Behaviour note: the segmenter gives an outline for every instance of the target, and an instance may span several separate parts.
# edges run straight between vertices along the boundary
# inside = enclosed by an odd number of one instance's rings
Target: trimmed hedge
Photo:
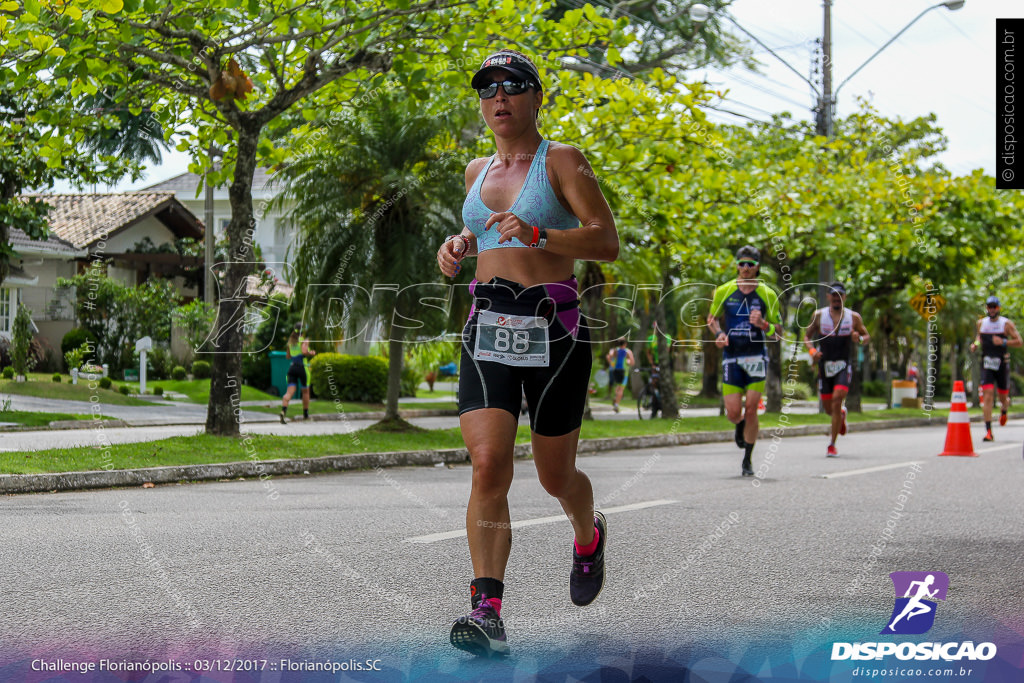
[[[61,381],[61,377],[60,373],[54,373],[52,376],[52,381],[56,383],[60,383]]]
[[[5,379],[13,379],[15,374],[14,368],[12,366],[8,366],[3,369],[2,374]]]
[[[99,381],[99,386],[104,389],[108,389],[111,388],[112,382],[111,378],[108,376],[104,377],[101,377]]]
[[[126,395],[126,396],[130,394],[130,390],[128,386],[126,385],[120,385],[118,390],[121,394]]]
[[[196,360],[192,365],[192,374],[195,379],[202,379],[209,378],[211,374],[211,366],[208,361]]]
[[[388,367],[387,362],[381,358],[354,356],[332,353],[320,353],[311,360],[311,386],[316,395],[322,399],[372,403],[382,403],[386,395]]]
[[[89,343],[94,349],[96,345],[96,341],[91,333],[83,328],[73,328],[64,335],[61,342],[61,356],[81,347],[85,343]]]
[[[186,379],[187,373],[184,367],[179,365],[173,368],[171,374],[171,378],[176,381],[181,381]]]

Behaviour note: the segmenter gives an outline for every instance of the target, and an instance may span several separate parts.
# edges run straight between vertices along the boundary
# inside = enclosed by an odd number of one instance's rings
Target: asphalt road
[[[892,570],[943,571],[950,576],[950,592],[929,637],[938,640],[964,634],[978,639],[1001,623],[1021,623],[1024,508],[1024,422],[1010,422],[990,445],[976,442],[979,458],[940,457],[944,428],[903,429],[852,434],[840,442],[842,458],[826,460],[821,436],[759,443],[753,460],[761,479],[740,478],[740,452],[732,443],[606,453],[579,459],[609,520],[607,584],[597,603],[581,610],[567,600],[571,531],[558,506],[538,485],[532,461],[518,461],[511,496],[512,520],[532,523],[515,531],[503,609],[513,654],[509,675],[586,662],[628,662],[730,642],[735,648],[777,637],[812,649],[835,640],[876,638],[893,606]],[[98,652],[114,647],[138,657],[208,658],[258,652],[318,654],[335,658],[356,652],[379,658],[390,673],[365,681],[412,677],[419,666],[464,681],[486,670],[446,644],[451,619],[468,610],[467,583],[472,577],[463,530],[471,469],[461,466],[399,469],[248,481],[6,497],[0,500],[4,528],[0,642],[13,651]],[[873,561],[871,548],[885,542]]]

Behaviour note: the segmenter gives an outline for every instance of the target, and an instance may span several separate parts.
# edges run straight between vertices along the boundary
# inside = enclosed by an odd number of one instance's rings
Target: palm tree
[[[119,103],[113,96],[113,89],[109,88],[83,98],[83,107],[100,115],[114,116],[118,122],[117,128],[104,128],[95,132],[86,139],[86,145],[89,151],[99,154],[113,155],[139,162],[151,161],[155,164],[162,163],[162,151],[170,148],[164,137],[163,130],[152,111],[144,109],[138,114],[131,113],[127,105]]]
[[[296,277],[296,290],[306,310],[312,312],[311,331],[331,334],[332,322],[328,316],[341,300],[350,320],[380,317],[388,336],[389,368],[385,421],[400,421],[398,406],[406,328],[392,324],[402,316],[423,321],[424,309],[417,297],[395,296],[393,289],[369,301],[355,292],[374,292],[375,286],[398,285],[398,290],[418,284],[440,282],[435,253],[445,235],[461,231],[464,154],[457,148],[448,119],[424,114],[420,103],[386,94],[367,107],[353,112],[338,124],[329,127],[325,136],[310,146],[311,151],[283,169],[278,177],[284,182],[278,204],[292,207],[289,217],[298,228],[301,236],[290,251]]]

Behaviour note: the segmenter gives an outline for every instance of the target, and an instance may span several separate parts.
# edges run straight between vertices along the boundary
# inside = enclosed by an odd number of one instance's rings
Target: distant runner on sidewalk
[[[986,301],[987,316],[978,320],[976,327],[976,336],[970,347],[972,354],[980,345],[982,352],[982,372],[980,388],[982,392],[983,410],[986,431],[983,441],[993,441],[992,428],[992,412],[994,401],[993,389],[998,391],[1001,405],[1000,426],[1006,425],[1009,405],[1009,356],[1007,348],[1022,346],[1022,339],[1013,322],[1000,315],[1000,300],[995,296],[989,296]]]
[[[610,350],[607,355],[607,359],[611,366],[611,381],[615,387],[615,397],[613,403],[613,411],[619,413],[625,386],[628,380],[630,369],[636,364],[632,351],[627,348],[627,339],[624,337],[619,340],[618,346]]]
[[[736,425],[735,440],[738,447],[745,450],[741,470],[743,476],[753,476],[752,453],[759,432],[758,409],[761,396],[764,391],[768,365],[767,342],[781,339],[781,323],[778,297],[766,284],[758,280],[760,251],[748,244],[737,251],[736,258],[738,278],[716,288],[707,322],[709,328],[716,336],[715,343],[723,352],[723,394],[728,419]],[[723,315],[724,327],[717,319]]]
[[[290,401],[296,390],[300,389],[302,398],[304,419],[309,419],[309,405],[310,401],[308,360],[317,353],[309,349],[309,342],[301,332],[301,323],[297,323],[287,342],[286,352],[290,362],[287,374],[287,389],[282,401],[280,420],[282,424],[287,424],[287,409]]]
[[[830,305],[816,310],[805,334],[805,344],[813,360],[818,362],[818,390],[825,412],[831,416],[831,438],[825,457],[838,457],[836,442],[839,435],[845,435],[847,430],[845,400],[853,379],[852,350],[854,343],[866,344],[870,337],[859,314],[845,307],[846,291],[843,283],[833,282],[829,289]]]

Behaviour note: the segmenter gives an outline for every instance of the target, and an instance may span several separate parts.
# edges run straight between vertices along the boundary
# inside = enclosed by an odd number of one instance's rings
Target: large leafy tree
[[[57,55],[49,74],[74,93],[93,94],[103,88],[115,102],[138,114],[148,107],[167,135],[180,134],[179,149],[191,151],[198,174],[211,167],[207,152],[215,146],[225,151],[220,168],[209,175],[209,182],[228,184],[232,216],[227,229],[230,261],[223,265],[207,426],[208,433],[238,435],[238,419],[232,409],[228,377],[240,375],[246,276],[251,272],[254,217],[251,182],[257,164],[272,165],[288,157],[287,144],[299,144],[292,135],[275,148],[276,131],[291,124],[281,116],[301,103],[339,110],[382,81],[372,77],[392,70],[404,88],[426,90],[432,67],[438,79],[463,80],[465,75],[443,63],[474,64],[492,35],[509,44],[534,42],[570,52],[602,40],[623,41],[612,22],[580,11],[569,12],[559,21],[550,21],[537,14],[545,5],[518,7],[510,1],[480,12],[476,3],[465,0],[329,0],[315,4],[291,0],[271,4],[218,0],[183,5],[160,0],[72,0],[67,4],[36,4],[16,18],[12,30]]]
[[[10,245],[10,229],[20,229],[33,239],[45,239],[48,234],[47,219],[48,205],[39,198],[18,198],[23,192],[48,190],[58,181],[67,180],[78,186],[103,182],[112,182],[129,173],[138,174],[140,168],[134,160],[107,153],[85,154],[81,150],[88,137],[107,134],[117,123],[109,116],[91,111],[84,100],[70,91],[66,81],[43,76],[58,63],[63,54],[52,39],[15,30],[17,23],[32,15],[15,2],[0,3],[0,158],[0,283],[6,278],[13,251]]]
[[[446,234],[460,232],[465,154],[459,151],[450,132],[461,127],[423,110],[421,104],[389,90],[363,109],[349,113],[308,153],[285,165],[280,176],[285,184],[278,201],[292,206],[291,215],[302,235],[291,253],[305,319],[319,339],[336,339],[361,331],[368,318],[381,318],[388,345],[389,372],[386,411],[386,420],[399,420],[398,403],[405,341],[437,334],[443,319],[423,328],[425,309],[420,296],[446,297],[443,288],[423,285],[437,280],[436,249]]]
[[[657,68],[680,77],[686,70],[714,64],[726,65],[741,61],[753,67],[751,54],[744,41],[730,31],[723,14],[733,0],[707,0],[704,4],[710,12],[703,21],[691,17],[691,8],[695,3],[690,0],[630,0],[619,2],[613,0],[609,2],[598,2],[588,11],[599,12],[613,19],[624,18],[629,20],[628,31],[635,39],[627,51],[620,51],[617,46],[596,44],[587,51],[587,59],[574,62],[571,68],[598,76],[607,75],[612,69],[633,75],[648,74]],[[581,0],[558,0],[551,12],[554,16],[586,5]]]

